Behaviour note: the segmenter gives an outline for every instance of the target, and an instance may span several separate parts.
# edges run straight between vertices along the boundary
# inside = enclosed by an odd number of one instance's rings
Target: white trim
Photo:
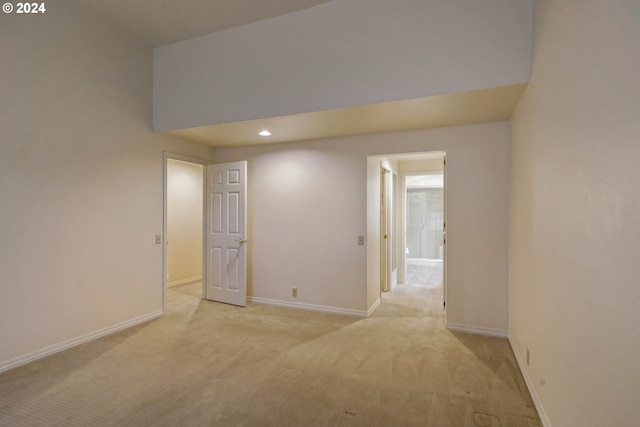
[[[446,328],[448,330],[456,332],[461,332],[489,336],[504,338],[508,338],[508,331],[505,330],[489,328],[473,326],[466,325],[462,325],[447,323]]]
[[[108,327],[46,347],[5,361],[0,362],[0,373],[42,358],[99,338],[160,317],[164,314],[159,310],[154,312],[134,318],[118,324]]]
[[[377,308],[381,303],[381,299],[380,298],[368,309],[367,313],[367,317],[370,317]]]
[[[526,364],[521,357],[513,340],[511,336],[509,335],[508,339],[513,352],[519,367],[533,401],[539,416],[544,427],[552,427],[551,422],[550,422],[541,402],[540,398],[536,390],[533,386],[533,382],[530,377],[526,368]]]
[[[365,318],[369,314],[365,311],[318,305],[313,304],[301,303],[279,300],[248,296],[246,301],[254,303],[274,306],[292,308],[314,311],[335,314],[345,315],[355,317],[360,317]]]
[[[175,281],[171,282],[168,282],[167,286],[169,287],[181,285],[195,282],[200,281],[202,280],[202,276],[196,276],[194,277],[188,278]]]

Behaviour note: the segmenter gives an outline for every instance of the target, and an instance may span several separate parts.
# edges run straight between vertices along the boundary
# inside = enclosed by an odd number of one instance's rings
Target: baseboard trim
[[[526,384],[535,406],[542,423],[544,427],[552,427],[547,415],[542,405],[540,398],[537,393],[536,389],[533,386],[533,382],[530,377],[526,368],[526,364],[520,355],[511,336],[509,334],[508,340]]]
[[[191,283],[202,280],[202,276],[197,276],[189,278],[188,278],[176,281],[166,283],[168,287],[177,286],[179,285]]]
[[[368,309],[367,313],[367,317],[370,317],[373,313],[378,307],[381,303],[381,299],[380,298]]]
[[[367,317],[368,313],[364,311],[319,305],[278,300],[256,297],[247,297],[247,301],[259,304],[290,308],[293,308],[326,313],[345,315],[355,317]]]
[[[480,335],[490,336],[502,338],[508,338],[508,331],[497,329],[480,327],[474,326],[453,324],[447,322],[446,329],[451,331],[468,333]]]
[[[105,328],[71,339],[19,356],[5,361],[0,361],[0,373],[59,352],[102,337],[128,328],[157,318],[164,314],[159,310],[154,312],[134,318],[124,322]]]

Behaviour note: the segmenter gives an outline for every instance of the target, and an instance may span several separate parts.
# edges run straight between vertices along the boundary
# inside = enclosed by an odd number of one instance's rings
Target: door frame
[[[390,189],[392,169],[388,167],[382,162],[380,164],[380,252],[381,256],[380,261],[380,277],[381,281],[380,286],[381,293],[390,291],[392,286],[391,281],[392,272],[391,274],[392,264],[391,255],[393,252],[390,247],[392,242],[393,224],[394,219],[392,216],[390,207],[391,191]]]
[[[211,161],[195,157],[167,151],[163,151],[163,229],[161,238],[162,250],[162,313],[166,314],[166,304],[168,284],[167,276],[168,268],[168,252],[167,247],[168,217],[167,213],[168,191],[168,160],[176,160],[201,165],[203,166],[202,181],[203,185],[202,194],[203,207],[202,220],[202,269],[201,274],[203,278],[202,283],[201,297],[204,298],[204,289],[205,249],[205,220],[206,222],[205,214],[206,190],[204,185],[206,181],[206,165],[211,163]]]

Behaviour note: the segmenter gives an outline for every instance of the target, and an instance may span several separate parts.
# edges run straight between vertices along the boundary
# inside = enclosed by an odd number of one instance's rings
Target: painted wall
[[[216,150],[216,162],[248,160],[248,233],[247,258],[248,296],[360,311],[365,309],[364,273],[360,268],[365,263],[366,247],[357,245],[357,235],[366,235],[362,214],[364,210],[364,188],[366,176],[362,175],[361,154],[350,147],[322,142],[310,142]],[[298,287],[298,298],[291,297],[291,287]]]
[[[205,158],[213,158],[211,149],[153,134],[151,130],[152,80],[152,52],[122,32],[94,19],[73,2],[59,0],[47,5],[47,13],[39,15],[0,14],[0,46],[2,68],[0,86],[0,265],[0,369],[37,352],[132,320],[160,314],[162,307],[162,245],[155,245],[155,235],[163,232],[163,149]]]
[[[410,160],[400,161],[398,165],[399,165],[400,173],[407,174],[419,174],[423,172],[442,172],[444,167],[442,158],[435,158],[433,159]]]
[[[185,162],[172,159],[167,159],[167,264],[168,286],[176,285],[202,279],[203,191],[203,165]]]
[[[315,7],[202,37],[158,48],[154,52],[154,130],[163,131],[407,99],[527,82],[529,78],[531,31],[531,0],[334,0]]]
[[[526,359],[526,349],[530,350],[530,365],[521,364],[547,424],[555,427],[628,426],[637,425],[640,414],[637,398],[640,394],[640,285],[640,237],[638,225],[640,221],[640,83],[640,2],[623,0],[599,1],[540,0],[535,5],[532,79],[512,118],[510,230],[510,336],[522,361]]]
[[[507,260],[508,122],[479,125],[342,138],[267,146],[216,149],[216,162],[248,160],[249,192],[248,292],[251,296],[275,300],[333,307],[363,313],[377,301],[379,293],[379,225],[371,221],[378,210],[367,203],[379,194],[379,177],[368,175],[367,155],[447,150],[449,185],[449,322],[453,325],[506,335],[508,319],[507,306]],[[366,234],[367,246],[357,246],[357,235]],[[298,299],[291,298],[291,288],[298,286]]]

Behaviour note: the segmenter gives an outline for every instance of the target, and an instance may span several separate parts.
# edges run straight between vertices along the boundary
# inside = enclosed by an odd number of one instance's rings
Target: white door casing
[[[390,225],[391,217],[389,207],[389,188],[391,171],[381,164],[380,205],[381,244],[381,254],[380,267],[381,283],[381,292],[389,292],[391,287],[390,278],[391,276],[390,247],[392,228]]]
[[[247,165],[246,161],[207,165],[206,170],[206,209],[205,284],[205,299],[246,307],[246,197]]]
[[[447,309],[447,263],[447,236],[446,234],[447,228],[447,160],[446,153],[443,157],[443,234],[442,238],[443,244],[443,271],[442,275],[443,285],[443,311]]]

